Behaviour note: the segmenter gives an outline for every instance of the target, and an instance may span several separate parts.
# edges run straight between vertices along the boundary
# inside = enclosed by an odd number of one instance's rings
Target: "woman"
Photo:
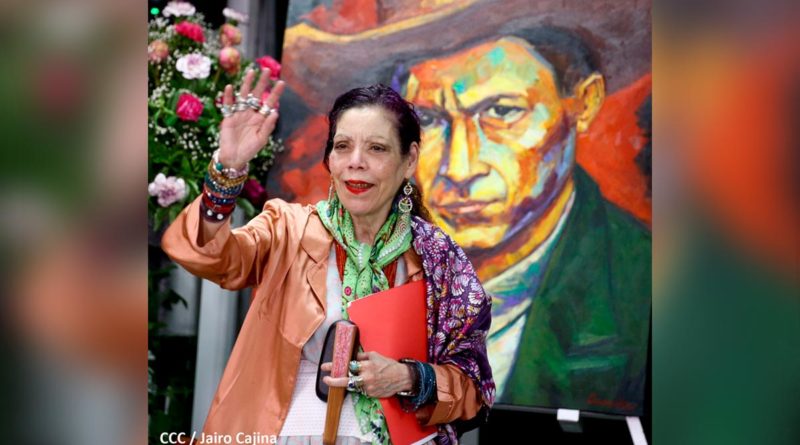
[[[331,175],[330,197],[314,206],[303,206],[274,199],[267,202],[262,212],[243,227],[231,230],[228,218],[245,177],[247,163],[265,143],[277,120],[275,107],[285,85],[279,81],[263,106],[257,102],[267,84],[268,71],[264,71],[249,96],[255,73],[247,72],[235,103],[232,86],[225,87],[219,151],[210,165],[202,196],[187,207],[165,233],[161,243],[166,253],[189,271],[231,290],[255,286],[251,305],[212,404],[203,430],[207,438],[238,434],[277,435],[279,443],[320,443],[326,406],[316,398],[314,380],[325,332],[334,321],[347,317],[342,308],[351,300],[410,281],[426,279],[428,340],[428,362],[399,362],[372,351],[361,352],[351,367],[357,377],[325,380],[331,386],[347,386],[351,391],[344,403],[337,444],[391,443],[377,398],[393,397],[402,391],[414,394],[403,401],[424,425],[438,425],[437,443],[457,443],[457,426],[489,409],[494,399],[494,385],[486,355],[485,339],[490,323],[490,302],[463,251],[439,229],[428,222],[419,192],[409,181],[417,165],[421,130],[414,109],[391,89],[380,85],[348,91],[337,99],[329,115],[330,127],[323,160]]]

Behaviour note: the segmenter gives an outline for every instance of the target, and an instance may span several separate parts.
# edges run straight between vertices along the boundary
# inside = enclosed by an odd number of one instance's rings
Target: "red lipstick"
[[[374,185],[363,181],[349,180],[344,182],[346,189],[352,193],[357,195],[365,192],[372,188]]]

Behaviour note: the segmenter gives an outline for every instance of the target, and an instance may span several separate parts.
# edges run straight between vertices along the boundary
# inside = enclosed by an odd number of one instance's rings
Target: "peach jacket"
[[[201,222],[199,197],[180,213],[163,235],[161,248],[176,262],[192,273],[216,283],[225,289],[236,290],[253,286],[253,299],[212,402],[203,431],[207,434],[234,434],[238,432],[278,435],[288,414],[301,357],[301,349],[325,319],[327,266],[333,238],[322,224],[313,206],[288,203],[278,199],[268,200],[262,212],[244,226],[231,230],[228,221],[203,246],[198,243]],[[438,402],[417,412],[418,420],[427,425],[448,423],[458,419],[470,419],[478,413],[481,397],[473,381],[454,364],[433,365],[436,374]],[[403,254],[408,270],[409,282],[423,279],[422,263],[413,248]]]

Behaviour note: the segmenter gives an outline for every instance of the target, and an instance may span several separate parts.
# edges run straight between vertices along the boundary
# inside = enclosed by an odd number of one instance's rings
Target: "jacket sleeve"
[[[271,200],[266,203],[262,212],[244,226],[232,230],[229,218],[219,229],[213,238],[200,245],[198,239],[200,232],[200,201],[203,197],[198,197],[184,209],[166,231],[161,240],[162,248],[170,258],[191,273],[216,283],[225,289],[236,290],[255,285],[259,281],[262,270],[281,233],[285,232],[287,223],[285,213],[280,210],[287,204],[279,200]]]
[[[418,421],[426,426],[453,422],[457,420],[468,420],[476,416],[481,407],[480,394],[477,390],[474,382],[456,366],[451,364],[432,365],[436,376],[438,402],[434,404],[427,405],[418,410],[416,414]]]

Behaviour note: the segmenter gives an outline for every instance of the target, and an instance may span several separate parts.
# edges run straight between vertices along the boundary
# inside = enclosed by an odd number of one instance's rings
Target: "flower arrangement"
[[[272,73],[271,77],[273,84],[280,76],[280,63],[268,55],[253,62],[246,60],[236,46],[242,42],[242,34],[236,25],[247,22],[247,16],[229,8],[222,11],[227,21],[219,30],[212,30],[192,4],[184,1],[171,1],[163,8],[162,15],[149,21],[148,50],[149,80],[148,84],[149,174],[149,212],[155,229],[173,220],[184,206],[198,195],[205,171],[218,142],[218,131],[222,116],[219,110],[222,90],[227,83],[236,85],[241,79],[246,68],[270,67]],[[262,185],[276,153],[283,150],[281,141],[271,139],[251,163],[250,177],[237,203],[250,218],[267,198]]]

